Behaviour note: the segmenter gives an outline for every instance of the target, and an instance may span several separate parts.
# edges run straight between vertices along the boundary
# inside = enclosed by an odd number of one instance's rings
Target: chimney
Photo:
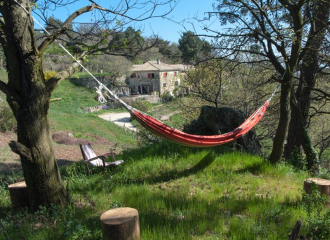
[[[160,59],[157,59],[157,63],[159,66],[160,62]]]

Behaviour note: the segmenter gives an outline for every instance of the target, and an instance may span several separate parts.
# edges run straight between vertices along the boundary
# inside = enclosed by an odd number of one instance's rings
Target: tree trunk
[[[307,157],[308,166],[306,167],[310,170],[317,164],[318,158],[317,154],[310,142],[308,133],[306,129],[311,101],[311,88],[315,87],[316,77],[316,73],[318,72],[319,60],[319,51],[324,40],[326,29],[325,25],[329,17],[330,7],[330,3],[326,1],[315,1],[312,12],[314,18],[312,22],[307,43],[308,49],[302,61],[300,78],[297,90],[295,94],[297,101],[297,107],[300,109],[296,111],[292,111],[287,143],[285,151],[285,157],[289,158],[295,146],[299,149],[302,147]],[[296,137],[300,135],[302,132],[306,133],[300,138]],[[300,111],[300,115],[296,115],[297,111]],[[302,125],[299,123],[302,122]]]
[[[291,80],[287,81],[281,85],[280,107],[280,118],[275,136],[273,143],[273,146],[269,161],[274,164],[277,163],[282,159],[282,155],[284,150],[284,140],[285,142],[286,135],[288,128],[290,113],[290,94],[291,90],[292,82]]]
[[[33,33],[34,31],[33,21],[20,6],[11,1],[5,1],[0,7],[1,12],[6,23],[4,27],[4,37],[0,39],[6,56],[8,75],[8,84],[4,87],[6,90],[7,100],[12,109],[17,121],[17,142],[11,142],[10,146],[13,151],[20,155],[25,181],[27,185],[30,204],[32,212],[37,210],[40,205],[50,206],[50,204],[54,204],[64,206],[68,203],[67,193],[62,183],[58,168],[53,151],[52,142],[47,115],[48,115],[49,103],[52,90],[48,88],[43,74],[42,65],[42,59],[37,49]],[[22,5],[28,9],[32,8],[29,0],[23,0]]]
[[[290,100],[291,110],[292,108],[291,114],[292,118],[291,119],[292,123],[295,125],[295,129],[297,130],[296,134],[296,138],[298,139],[300,144],[299,147],[301,145],[306,155],[307,163],[307,169],[311,171],[313,174],[317,175],[319,172],[319,161],[318,156],[315,150],[312,145],[311,141],[303,120],[304,118],[302,115],[301,110],[299,107],[297,100],[294,93],[292,88],[291,98]]]

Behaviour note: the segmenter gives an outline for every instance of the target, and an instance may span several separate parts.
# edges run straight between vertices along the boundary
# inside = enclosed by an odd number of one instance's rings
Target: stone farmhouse
[[[159,60],[155,61],[149,61],[143,64],[137,65],[133,65],[129,72],[129,76],[127,77],[126,82],[129,86],[131,95],[138,95],[142,94],[162,96],[164,94],[169,94],[173,95],[173,92],[177,86],[178,87],[187,70],[188,70],[192,67],[187,65],[181,64],[167,64],[163,63]]]

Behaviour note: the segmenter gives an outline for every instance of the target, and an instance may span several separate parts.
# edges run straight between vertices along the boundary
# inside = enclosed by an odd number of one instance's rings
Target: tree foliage
[[[182,57],[181,57],[183,62],[188,64],[192,64],[207,58],[211,56],[211,48],[210,44],[206,41],[201,39],[191,31],[186,31],[188,32],[184,32],[179,40],[179,49],[182,53]]]

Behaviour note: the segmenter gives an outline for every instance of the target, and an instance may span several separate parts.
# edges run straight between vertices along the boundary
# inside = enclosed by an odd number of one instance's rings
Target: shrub
[[[150,102],[146,101],[143,101],[138,100],[134,101],[131,105],[133,105],[131,106],[139,110],[140,111],[144,112],[148,112],[152,107],[152,105]]]
[[[330,239],[330,231],[329,227],[330,223],[330,210],[323,211],[324,207],[328,201],[328,197],[325,195],[321,195],[316,186],[315,186],[312,192],[312,194],[308,194],[304,193],[303,196],[303,206],[307,212],[307,218],[305,224],[305,234],[307,239],[319,240],[326,239]]]
[[[306,166],[307,162],[305,156],[302,155],[299,149],[300,148],[294,147],[293,151],[290,156],[291,157],[287,160],[287,164],[288,163],[294,167],[294,169],[299,170],[306,170]]]

